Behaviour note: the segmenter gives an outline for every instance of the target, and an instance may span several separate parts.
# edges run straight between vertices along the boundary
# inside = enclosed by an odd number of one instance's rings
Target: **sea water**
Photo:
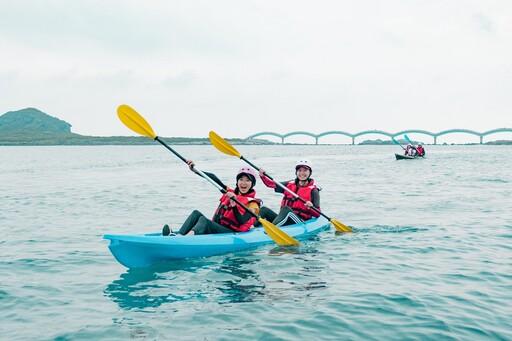
[[[142,269],[126,269],[113,258],[102,235],[158,232],[166,222],[176,230],[194,208],[210,217],[217,205],[220,192],[208,182],[191,172],[180,159],[158,144],[153,146],[0,147],[0,339],[5,340],[366,340],[512,340],[512,157],[512,146],[426,146],[426,159],[395,161],[394,153],[402,153],[398,146],[297,145],[235,146],[244,157],[268,172],[276,181],[294,178],[294,163],[301,157],[313,161],[313,177],[321,188],[321,208],[330,218],[353,227],[355,233],[337,234],[333,228],[302,242],[298,249],[269,245],[251,250],[199,259],[169,262]],[[172,146],[187,159],[193,159],[200,170],[213,172],[228,185],[234,186],[236,169],[248,165],[236,157],[223,154],[210,145],[196,146]],[[258,182],[256,188],[265,205],[277,210],[282,197]]]

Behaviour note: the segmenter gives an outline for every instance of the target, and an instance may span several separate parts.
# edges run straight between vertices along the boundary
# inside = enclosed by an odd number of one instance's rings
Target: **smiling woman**
[[[256,183],[256,176],[252,170],[245,168],[240,169],[237,173],[236,178],[236,185],[233,190],[220,181],[214,173],[196,171],[194,161],[188,160],[187,163],[192,171],[203,177],[206,176],[214,182],[223,194],[219,200],[220,202],[212,219],[207,218],[200,212],[195,210],[190,214],[181,227],[176,235],[181,236],[192,236],[198,234],[211,234],[222,233],[245,232],[249,231],[254,225],[258,218],[261,201],[255,197],[256,192],[253,188]],[[172,232],[166,224],[162,233],[167,236]]]

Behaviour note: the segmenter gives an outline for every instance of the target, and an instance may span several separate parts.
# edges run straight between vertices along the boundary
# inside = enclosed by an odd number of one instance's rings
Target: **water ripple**
[[[220,194],[160,146],[0,148],[5,161],[0,170],[2,181],[0,220],[3,232],[0,238],[0,313],[2,337],[9,340],[169,339],[192,340],[293,340],[300,339],[323,340],[512,340],[512,244],[511,175],[512,161],[494,156],[511,153],[511,146],[429,146],[429,158],[416,162],[397,162],[392,158],[397,146],[296,146],[243,146],[244,153],[279,179],[290,179],[296,157],[306,152],[316,163],[315,179],[322,188],[322,209],[333,218],[353,228],[357,233],[338,233],[332,228],[302,242],[300,247],[289,248],[270,245],[252,250],[201,259],[169,262],[142,269],[126,269],[113,258],[102,235],[108,233],[140,233],[160,231],[165,222],[177,227],[194,208],[211,215]],[[179,146],[179,151],[196,159],[202,170],[211,171],[229,183],[241,163],[237,158],[228,158],[206,146]],[[257,185],[258,194],[269,207],[278,207],[282,196]]]

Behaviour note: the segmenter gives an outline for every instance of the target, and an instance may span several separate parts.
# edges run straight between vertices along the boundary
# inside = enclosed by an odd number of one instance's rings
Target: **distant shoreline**
[[[114,145],[154,145],[155,141],[149,138],[140,136],[114,136],[108,137],[86,136],[70,133],[65,133],[59,134],[53,133],[49,134],[38,132],[23,132],[25,133],[7,134],[0,135],[0,146],[91,146]],[[235,145],[316,145],[311,143],[279,143],[261,139],[242,139],[234,138],[226,140]],[[177,145],[211,145],[209,138],[164,137],[160,137],[167,143]],[[393,141],[371,140],[367,140],[355,145],[394,145]],[[512,140],[500,140],[483,143],[482,145],[512,145]],[[444,143],[436,145],[479,145],[479,143]],[[318,145],[353,145],[349,143],[345,144],[337,144],[329,143],[323,144],[319,143]],[[404,145],[408,143],[405,141],[400,141]],[[425,145],[432,145],[434,144],[422,143]]]
[[[142,136],[85,136],[71,132],[71,124],[43,112],[35,108],[27,108],[19,110],[8,112],[0,116],[0,146],[37,146],[70,145],[151,145],[155,143],[152,139]],[[282,135],[270,132],[260,133],[244,138],[225,139],[233,144],[248,145],[392,145],[391,136],[397,136],[380,130],[372,130],[354,134],[338,131],[327,132],[317,135],[305,132],[295,132]],[[452,132],[463,132],[475,134],[480,136],[480,143],[466,143],[462,144],[508,145],[512,144],[511,140],[500,140],[483,143],[483,136],[499,132],[512,131],[510,128],[499,128],[482,133],[464,129],[454,129],[442,132],[437,135]],[[171,144],[190,145],[206,145],[211,143],[208,138],[167,137],[160,137]],[[318,138],[327,134],[337,134],[352,138],[352,143],[319,143]],[[305,134],[315,138],[315,143],[284,143],[284,138],[289,136]],[[387,135],[390,139],[384,139],[366,140],[355,144],[355,138],[364,134],[379,134]],[[269,135],[280,138],[282,142],[274,142],[261,138]],[[435,135],[433,144],[425,143],[421,141],[411,141],[416,144],[421,143],[426,145],[437,145]],[[432,135],[432,133],[426,131],[412,130],[410,132],[420,132]],[[400,143],[405,145],[409,142],[402,139]],[[447,142],[440,145],[449,145]],[[450,143],[454,145],[461,145],[456,143]]]
[[[32,131],[24,131],[23,133],[19,132],[8,134],[0,134],[0,146],[68,146],[76,145],[80,146],[87,145],[154,145],[155,141],[150,138],[139,136],[112,136],[108,137],[92,136],[87,136],[71,133],[45,133]],[[209,138],[165,137],[160,137],[170,144],[189,145],[207,145],[211,144]],[[252,139],[248,140],[235,138],[226,140],[234,144],[257,145],[271,145],[277,143],[261,139]]]

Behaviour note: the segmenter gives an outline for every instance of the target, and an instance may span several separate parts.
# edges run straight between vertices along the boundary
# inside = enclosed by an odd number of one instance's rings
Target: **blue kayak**
[[[104,239],[110,240],[109,249],[117,260],[123,265],[129,268],[146,267],[161,262],[191,258],[206,257],[219,254],[243,250],[267,244],[275,243],[265,232],[262,226],[243,233],[232,233],[186,236],[164,236],[160,233],[125,235],[114,235],[110,234],[104,235]],[[321,216],[298,224],[280,227],[285,232],[293,238],[300,239],[317,233],[329,227],[331,223],[325,218]]]

